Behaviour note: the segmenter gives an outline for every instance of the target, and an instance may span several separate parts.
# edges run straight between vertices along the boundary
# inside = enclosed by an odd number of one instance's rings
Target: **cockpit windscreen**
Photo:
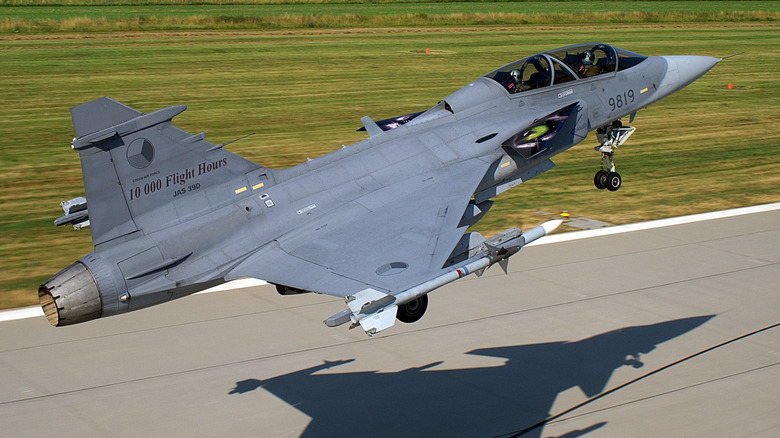
[[[643,61],[646,57],[602,43],[588,43],[569,46],[524,58],[490,73],[486,77],[498,82],[511,94],[538,89],[552,85],[556,85],[575,80],[584,79],[627,69]]]

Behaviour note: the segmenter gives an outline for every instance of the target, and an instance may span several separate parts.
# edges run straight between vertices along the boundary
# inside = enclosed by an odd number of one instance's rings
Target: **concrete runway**
[[[780,437],[780,328],[769,329],[696,356],[653,374],[655,370],[727,341],[780,322],[780,210],[728,218],[529,247],[511,259],[509,276],[496,267],[481,278],[469,277],[431,293],[428,312],[418,324],[400,324],[370,340],[362,331],[324,327],[322,320],[346,307],[339,299],[314,295],[283,297],[267,286],[194,296],[143,311],[55,329],[42,317],[0,323],[0,436],[42,436],[345,436],[368,437],[393,436],[510,436],[603,392],[648,375],[520,437],[681,436]]]

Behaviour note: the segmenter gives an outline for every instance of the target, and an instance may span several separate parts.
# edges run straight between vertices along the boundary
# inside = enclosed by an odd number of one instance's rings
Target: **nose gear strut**
[[[601,152],[601,169],[594,175],[594,185],[599,189],[607,189],[611,191],[615,191],[619,189],[622,183],[622,179],[619,173],[617,173],[614,161],[614,154],[617,148],[625,142],[633,133],[636,129],[635,127],[623,126],[621,120],[615,120],[610,125],[597,129],[596,133],[600,144],[594,148],[597,152]]]

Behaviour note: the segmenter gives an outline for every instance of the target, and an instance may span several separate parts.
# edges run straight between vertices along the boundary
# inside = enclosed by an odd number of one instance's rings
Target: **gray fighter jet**
[[[172,119],[187,108],[182,104],[146,114],[106,97],[71,108],[75,134],[72,146],[80,155],[86,196],[62,203],[66,214],[55,223],[90,227],[95,250],[46,281],[39,289],[40,302],[49,321],[59,327],[148,307],[246,276],[273,283],[280,294],[321,293],[345,298],[348,308],[324,320],[329,327],[350,323],[372,335],[393,325],[395,319],[414,323],[427,311],[427,292],[498,263],[506,270],[508,259],[525,245],[551,232],[561,221],[550,221],[524,233],[514,227],[488,239],[467,230],[488,212],[495,196],[553,168],[551,157],[581,142],[590,130],[596,130],[603,165],[595,177],[596,187],[617,190],[622,181],[614,166],[614,152],[635,130],[619,121],[686,86],[710,70],[721,59],[701,56],[644,56],[600,43],[573,45],[530,56],[490,72],[447,97],[428,110],[377,122],[366,116],[362,120],[368,139],[288,169],[270,169],[249,161],[205,140],[205,133],[191,134],[172,126]]]

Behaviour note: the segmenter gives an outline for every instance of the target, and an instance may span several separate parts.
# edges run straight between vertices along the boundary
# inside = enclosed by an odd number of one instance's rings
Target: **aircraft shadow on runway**
[[[511,435],[547,418],[557,395],[571,387],[579,387],[588,398],[603,392],[613,371],[623,366],[642,367],[641,354],[647,354],[659,344],[688,332],[710,320],[715,315],[707,315],[619,329],[574,342],[555,342],[471,350],[468,354],[507,358],[506,365],[494,367],[447,370],[430,369],[442,363],[438,362],[397,372],[359,372],[315,374],[320,371],[348,363],[354,359],[330,362],[264,380],[250,379],[239,381],[229,394],[243,394],[262,387],[313,419],[301,436],[498,436]],[[600,428],[607,423],[601,422],[581,430],[575,430],[563,435],[567,438],[578,437]],[[536,428],[522,437],[541,437],[542,429]]]

